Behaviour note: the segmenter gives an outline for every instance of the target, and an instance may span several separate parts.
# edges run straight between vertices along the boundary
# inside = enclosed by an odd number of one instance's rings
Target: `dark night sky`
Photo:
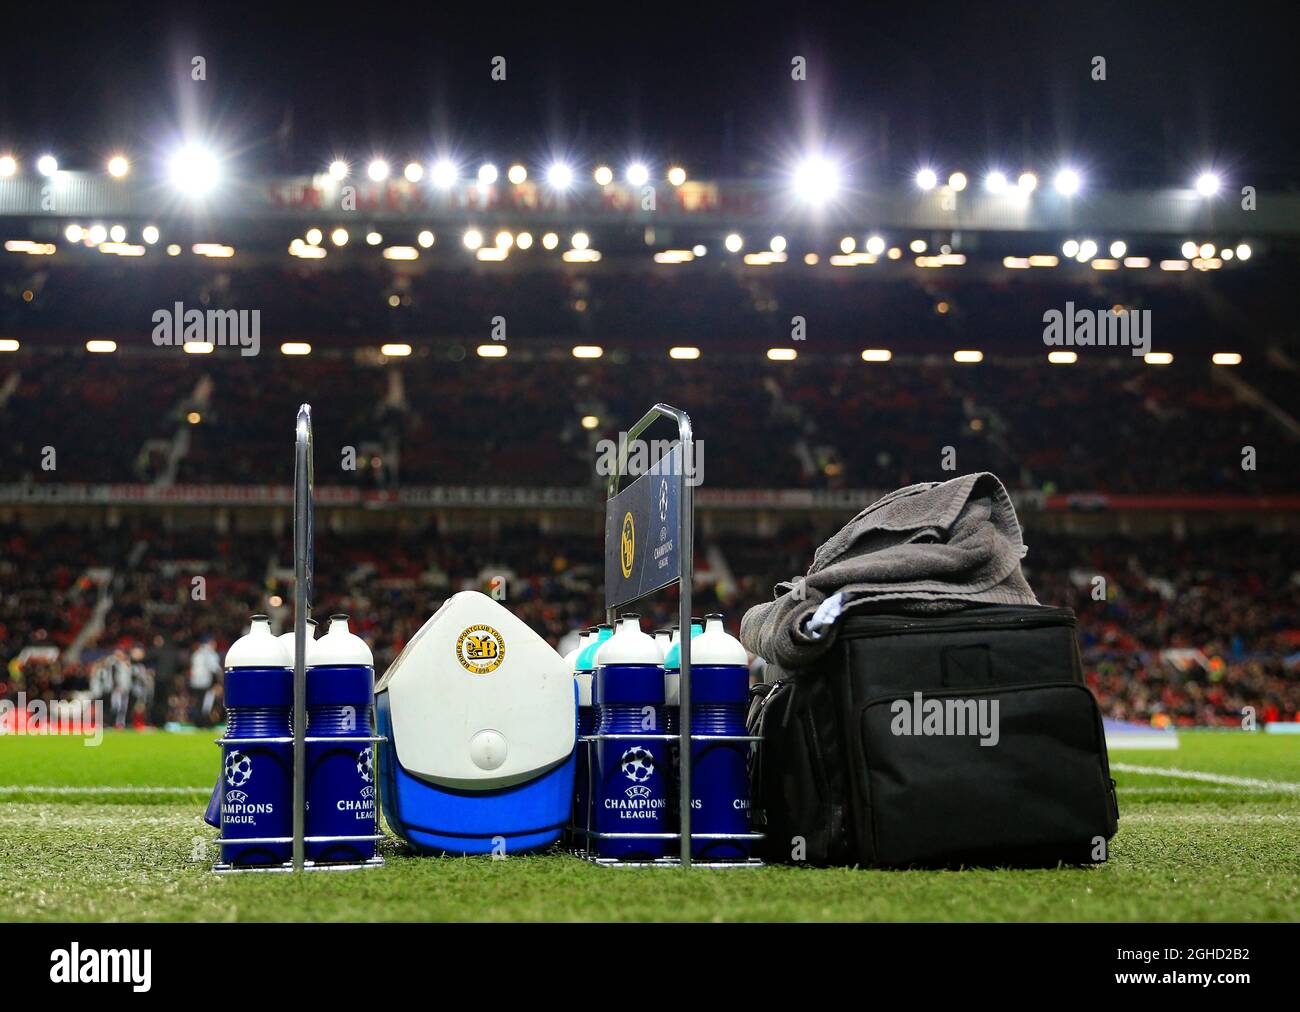
[[[1233,4],[1108,2],[855,4],[819,10],[808,4],[758,5],[637,4],[612,0],[604,5],[321,4],[278,11],[271,5],[116,5],[110,15],[65,15],[57,5],[9,5],[0,42],[0,148],[15,148],[26,161],[48,148],[69,168],[99,167],[110,150],[124,146],[142,168],[160,157],[184,121],[199,124],[251,169],[318,170],[336,149],[358,159],[382,150],[396,163],[451,147],[466,160],[543,160],[550,151],[569,151],[579,163],[643,152],[657,162],[678,158],[696,175],[765,174],[814,135],[851,160],[855,177],[894,183],[923,161],[977,172],[989,166],[1048,168],[1064,156],[1077,160],[1100,185],[1185,183],[1199,166],[1212,161],[1233,181],[1276,187],[1300,185],[1297,72],[1291,32],[1274,7],[1252,9]],[[208,81],[189,81],[189,59],[197,53],[207,59]],[[490,58],[500,53],[509,61],[506,83],[490,81]],[[790,80],[790,58],[808,57],[808,82]],[[1107,81],[1089,80],[1092,56],[1107,57]],[[292,131],[276,137],[290,110]]]

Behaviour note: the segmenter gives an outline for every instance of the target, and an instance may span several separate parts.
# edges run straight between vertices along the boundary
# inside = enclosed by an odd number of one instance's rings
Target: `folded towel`
[[[774,601],[751,608],[742,619],[740,639],[748,649],[787,670],[809,665],[832,645],[839,618],[848,610],[871,606],[906,613],[949,611],[969,603],[1038,604],[1019,567],[1026,550],[1015,508],[999,478],[983,471],[939,483],[922,483],[895,491],[867,507],[818,549],[806,576],[776,585]]]

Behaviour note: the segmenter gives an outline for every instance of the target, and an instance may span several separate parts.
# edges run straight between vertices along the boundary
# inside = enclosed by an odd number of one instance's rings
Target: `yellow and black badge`
[[[620,552],[621,571],[625,579],[631,577],[635,560],[635,529],[632,514],[628,511],[623,519],[621,535]]]
[[[487,625],[480,624],[469,627],[462,632],[458,638],[456,646],[457,659],[464,668],[474,674],[482,675],[490,673],[498,668],[504,660],[505,650],[504,639],[497,630]]]

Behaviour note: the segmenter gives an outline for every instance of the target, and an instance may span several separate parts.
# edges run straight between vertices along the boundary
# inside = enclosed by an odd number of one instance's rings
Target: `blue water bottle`
[[[628,860],[655,860],[666,855],[668,841],[652,835],[669,833],[666,809],[669,783],[666,741],[636,735],[662,735],[663,675],[660,652],[653,638],[641,632],[638,615],[621,615],[617,630],[595,653],[596,677],[595,700],[599,734],[620,735],[618,739],[599,741],[595,756],[594,826],[599,834],[653,834],[648,838],[597,837],[596,850],[599,856]]]
[[[665,733],[676,735],[680,732],[680,680],[681,670],[680,647],[680,626],[674,625],[668,631],[669,635],[664,655],[664,674],[665,694],[664,723]],[[668,745],[671,773],[668,798],[668,807],[670,832],[678,832],[680,828],[679,795],[680,741],[670,741]],[[700,619],[691,617],[691,633],[692,641],[703,632],[703,625]]]
[[[743,645],[725,632],[722,614],[706,615],[703,633],[691,640],[691,734],[696,735],[747,735],[746,721],[749,681],[748,655]],[[692,834],[749,834],[750,795],[747,762],[750,743],[741,741],[692,741]],[[718,861],[742,861],[750,858],[751,841],[692,839],[692,855],[700,859]]]
[[[225,660],[225,698],[227,722],[222,751],[220,826],[222,840],[291,838],[293,822],[293,753],[292,738],[293,674],[284,646],[272,633],[267,615],[253,615],[250,631],[231,646]],[[222,860],[241,867],[283,864],[291,858],[291,843],[232,843],[222,843]],[[247,739],[282,739],[257,743]]]
[[[583,635],[581,648],[574,660],[574,673],[578,702],[578,737],[596,733],[598,720],[594,703],[595,655],[597,650],[613,633],[613,627],[607,624],[589,627]],[[579,740],[576,744],[575,791],[573,822],[580,829],[596,828],[590,812],[591,780],[591,746]],[[580,833],[575,839],[584,847],[590,846],[591,840]]]
[[[306,777],[306,858],[317,863],[363,862],[375,857],[375,840],[328,843],[311,843],[311,837],[373,837],[377,832],[376,787],[373,744],[354,741],[309,741],[306,747],[307,772]],[[326,634],[314,642],[307,658],[307,737],[353,739],[373,735],[371,713],[374,685],[373,655],[366,642],[349,631],[347,614],[332,615]]]

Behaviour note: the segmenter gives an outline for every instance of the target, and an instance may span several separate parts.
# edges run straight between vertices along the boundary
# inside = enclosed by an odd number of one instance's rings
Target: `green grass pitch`
[[[218,753],[207,734],[109,733],[97,748],[76,737],[0,737],[0,920],[307,920],[464,920],[482,922],[525,920],[810,920],[1169,920],[1300,920],[1300,737],[1226,732],[1183,732],[1178,751],[1115,751],[1111,757],[1120,791],[1121,821],[1108,864],[1099,867],[1032,870],[891,871],[778,867],[753,870],[606,869],[560,854],[491,860],[414,858],[392,838],[383,845],[387,868],[343,874],[215,876],[210,871],[215,831],[201,822],[201,811],[217,771]]]

